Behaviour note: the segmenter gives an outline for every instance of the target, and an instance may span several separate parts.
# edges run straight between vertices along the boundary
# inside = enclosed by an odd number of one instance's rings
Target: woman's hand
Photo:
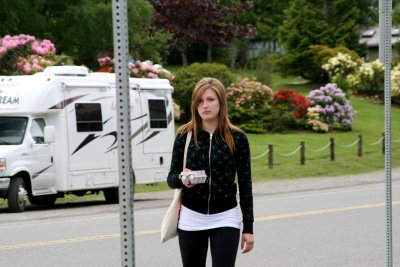
[[[252,250],[254,246],[254,239],[253,234],[247,233],[243,233],[242,236],[241,241],[241,245],[242,253],[246,253]]]
[[[187,188],[191,188],[195,186],[197,184],[188,183],[190,184],[184,184]],[[190,173],[191,171],[191,169],[185,168],[183,171],[183,173]]]

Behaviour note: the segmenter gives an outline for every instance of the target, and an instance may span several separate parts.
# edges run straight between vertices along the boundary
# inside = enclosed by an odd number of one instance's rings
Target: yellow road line
[[[255,220],[257,222],[268,221],[291,218],[299,217],[303,217],[324,214],[343,212],[355,210],[384,207],[386,203],[377,203],[375,204],[370,204],[344,207],[327,209],[316,210],[273,215],[267,216],[256,217]],[[11,245],[0,245],[0,251],[5,250],[13,250],[17,249],[39,247],[57,245],[90,241],[103,240],[120,238],[120,234],[106,234],[108,235],[103,235],[83,237],[39,242],[28,243],[24,243]],[[135,236],[139,236],[157,234],[161,233],[159,229],[155,229],[153,230],[135,231]],[[393,201],[391,205],[396,205],[400,204],[400,201]]]
[[[259,217],[255,218],[256,223],[257,222],[264,221],[268,221],[280,219],[299,217],[309,216],[323,214],[342,212],[355,210],[384,207],[387,204],[383,203],[377,203],[375,204],[371,204],[352,206],[337,208],[326,209],[318,210],[307,211],[282,214],[266,216]],[[393,200],[392,205],[396,205],[400,204],[400,201],[394,201]]]
[[[67,239],[57,240],[38,242],[29,243],[25,243],[10,245],[6,245],[0,246],[0,251],[5,250],[9,250],[25,248],[40,247],[46,246],[66,244],[71,243],[75,243],[89,241],[102,240],[119,238],[121,234],[107,234],[109,235],[104,235],[92,236],[82,237]],[[156,234],[160,233],[160,230],[146,230],[144,231],[136,231],[134,236],[138,236]]]

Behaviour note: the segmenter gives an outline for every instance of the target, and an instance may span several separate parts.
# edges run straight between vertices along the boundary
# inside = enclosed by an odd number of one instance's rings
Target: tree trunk
[[[180,49],[182,61],[182,66],[185,67],[186,67],[188,63],[187,58],[187,48],[183,48],[181,49]]]
[[[328,15],[329,17],[328,10],[328,1],[326,0],[324,0],[322,9],[322,13],[326,21],[327,19],[328,21]]]
[[[207,61],[208,63],[212,63],[212,47],[209,43],[208,45],[207,52]]]
[[[236,44],[232,43],[229,46],[229,52],[230,64],[230,68],[231,70],[235,70],[236,68],[236,62],[238,54],[238,48]]]

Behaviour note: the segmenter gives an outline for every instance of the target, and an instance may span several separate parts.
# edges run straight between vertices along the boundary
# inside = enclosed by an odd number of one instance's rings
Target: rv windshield
[[[28,120],[26,117],[0,117],[0,145],[17,145],[22,143],[25,133]]]

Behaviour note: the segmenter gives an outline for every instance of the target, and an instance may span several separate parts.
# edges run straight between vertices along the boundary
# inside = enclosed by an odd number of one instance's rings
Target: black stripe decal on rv
[[[116,144],[117,140],[117,133],[118,132],[114,131],[109,133],[102,136],[94,136],[94,134],[91,134],[85,138],[85,139],[77,148],[72,154],[72,155],[94,140],[99,137],[114,136],[114,141],[110,148],[106,151],[107,153],[117,148],[117,146],[113,146]],[[147,128],[148,128],[148,124],[146,121],[146,123],[131,135],[130,140],[134,139],[136,137],[141,133]],[[144,143],[154,137],[160,133],[160,131],[156,131],[154,132],[153,132],[148,136],[140,142],[138,144]],[[167,117],[168,125],[172,120],[172,112],[170,112]],[[145,114],[141,116],[133,119],[134,120],[147,116],[147,114]]]
[[[153,132],[147,137],[139,143],[137,144],[140,144],[152,138],[158,134],[160,133],[160,131],[157,131]]]
[[[100,136],[96,136],[93,134],[89,134],[81,143],[75,150],[71,155],[75,154],[78,151],[88,144],[94,140],[98,137]]]
[[[54,165],[49,165],[49,166],[32,175],[32,179],[34,179],[40,175],[42,173]]]
[[[72,103],[76,100],[81,98],[87,95],[87,94],[79,96],[78,96],[67,99],[64,100],[49,108],[50,109],[62,109],[68,105]]]

